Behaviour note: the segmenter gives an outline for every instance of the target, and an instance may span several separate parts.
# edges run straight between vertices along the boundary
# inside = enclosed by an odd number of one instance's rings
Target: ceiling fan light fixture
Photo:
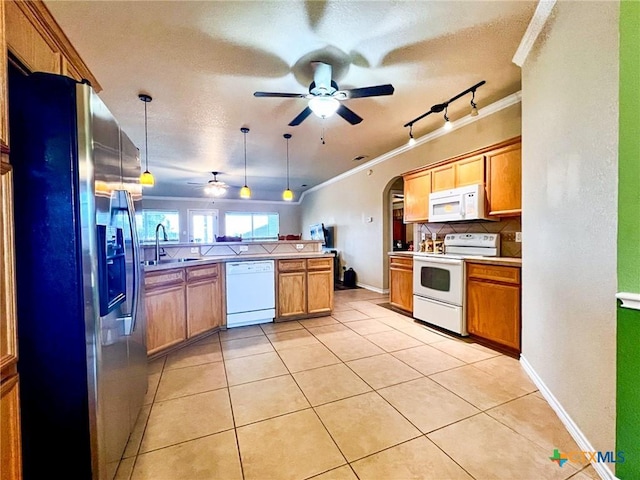
[[[144,94],[139,94],[138,96],[140,100],[144,102],[145,133],[145,171],[139,176],[140,185],[144,187],[153,187],[155,183],[154,177],[151,173],[148,168],[148,143],[147,120],[147,103],[152,102],[152,97],[148,95]]]
[[[218,172],[210,172],[214,175],[214,179],[209,181],[207,185],[204,188],[204,194],[215,197],[220,197],[225,195],[228,188],[228,186],[226,183],[217,180],[217,176]]]
[[[340,105],[340,102],[334,98],[330,96],[318,96],[310,99],[308,106],[312,110],[314,114],[321,118],[325,118],[329,117],[335,113],[338,109]]]
[[[241,130],[244,136],[244,174],[245,182],[243,186],[240,191],[240,198],[247,199],[251,198],[251,191],[247,184],[247,165],[246,142],[246,138],[247,134],[250,130],[246,127],[242,127]]]

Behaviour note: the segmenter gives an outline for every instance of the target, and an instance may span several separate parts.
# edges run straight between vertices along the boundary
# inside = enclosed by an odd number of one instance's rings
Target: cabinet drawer
[[[332,266],[333,260],[332,258],[321,258],[317,259],[307,259],[307,268],[310,270],[330,270]]]
[[[282,272],[297,271],[306,271],[306,263],[305,259],[290,259],[286,260],[278,260],[278,271]]]
[[[516,284],[520,284],[520,268],[516,267],[510,267],[482,264],[469,263],[467,266],[467,274],[469,278],[473,278],[489,280],[500,282]]]
[[[161,287],[169,285],[184,283],[185,279],[185,269],[176,269],[162,272],[145,273],[145,286],[147,290]]]
[[[217,277],[219,274],[219,264],[213,264],[215,265],[210,265],[195,267],[187,267],[187,281],[189,282],[211,277]]]
[[[390,256],[390,268],[396,268],[406,270],[413,270],[413,258],[409,257],[398,257]]]

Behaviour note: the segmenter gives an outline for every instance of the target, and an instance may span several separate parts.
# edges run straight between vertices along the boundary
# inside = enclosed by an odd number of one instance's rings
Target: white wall
[[[618,60],[618,2],[579,2],[561,1],[556,4],[552,16],[522,69],[523,203],[523,302],[523,355],[596,450],[615,450],[616,239],[617,210]]]
[[[219,213],[219,235],[225,235],[224,214],[229,211],[234,212],[266,212],[279,214],[280,230],[281,235],[302,233],[300,218],[301,205],[282,202],[269,202],[245,200],[222,200],[216,199],[214,203],[211,199],[187,199],[183,198],[167,199],[156,199],[147,196],[143,198],[143,209],[163,209],[178,210],[180,217],[180,242],[189,242],[188,233],[188,209],[217,209]]]
[[[367,169],[333,182],[328,182],[317,189],[306,193],[302,202],[302,226],[319,222],[335,226],[335,248],[339,253],[343,265],[355,268],[358,283],[381,290],[387,288],[386,257],[391,248],[389,241],[391,226],[389,222],[390,210],[385,212],[385,194],[390,186],[390,182],[407,171],[496,143],[519,135],[521,130],[520,104],[518,103],[490,115],[482,116],[475,122],[426,143],[418,145],[372,167],[370,176]],[[373,218],[369,224],[364,220],[368,217]]]

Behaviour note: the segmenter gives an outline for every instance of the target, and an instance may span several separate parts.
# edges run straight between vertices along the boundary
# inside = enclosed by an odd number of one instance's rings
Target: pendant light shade
[[[147,120],[147,103],[152,102],[152,97],[148,95],[144,94],[139,94],[139,99],[144,102],[145,130],[145,170],[140,176],[140,184],[144,187],[153,187],[155,183],[154,177],[149,170],[148,165],[148,143]]]
[[[240,191],[240,198],[247,199],[251,198],[251,191],[247,184],[247,173],[246,175],[247,167],[246,141],[246,136],[249,131],[249,128],[244,127],[240,129],[244,136],[244,173],[245,181],[243,186]]]
[[[293,191],[289,187],[289,140],[292,136],[291,134],[287,133],[282,136],[286,139],[286,150],[287,172],[287,187],[283,192],[282,197],[284,201],[292,201],[294,197]]]

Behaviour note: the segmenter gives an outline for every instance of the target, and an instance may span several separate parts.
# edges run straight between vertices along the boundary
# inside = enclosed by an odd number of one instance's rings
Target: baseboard
[[[383,289],[379,288],[369,285],[358,282],[355,284],[359,287],[382,294],[386,294],[390,291],[387,289]]]
[[[587,438],[539,376],[525,357],[521,355],[520,360],[521,365],[540,392],[558,416],[575,442],[582,451],[591,452],[596,451]],[[590,463],[602,480],[619,480],[605,463]]]

